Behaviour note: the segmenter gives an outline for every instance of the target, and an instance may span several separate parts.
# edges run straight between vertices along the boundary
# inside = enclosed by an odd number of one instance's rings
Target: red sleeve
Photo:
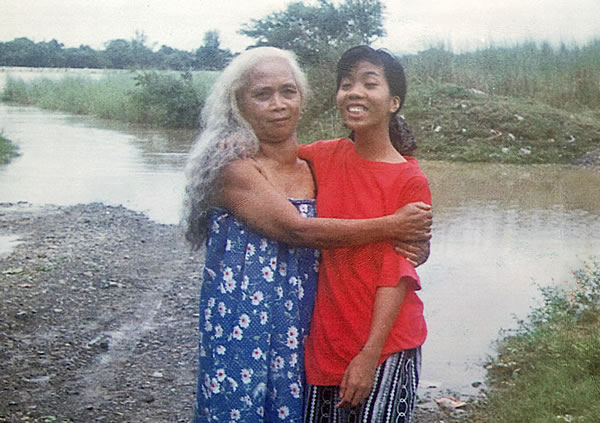
[[[380,275],[378,279],[377,287],[385,286],[390,287],[396,286],[403,278],[408,284],[408,289],[416,291],[421,289],[420,279],[415,269],[406,259],[395,252],[393,245],[388,241],[383,247],[384,249],[382,267]]]
[[[382,247],[384,249],[381,273],[379,279],[378,286],[396,286],[401,279],[405,278],[408,283],[409,290],[421,290],[420,278],[412,265],[403,257],[396,253],[393,246],[390,242],[386,242]],[[417,174],[409,178],[400,191],[397,208],[400,208],[408,203],[421,201],[431,205],[431,194],[427,178],[419,171]]]
[[[341,146],[341,141],[344,139],[334,139],[330,140],[325,140],[317,141],[311,144],[304,144],[299,146],[298,156],[303,159],[310,161],[316,164],[320,162],[328,161],[330,156],[335,152],[337,148]]]
[[[318,142],[311,144],[305,144],[299,145],[298,156],[302,159],[306,160],[310,162],[314,162],[314,156],[319,153],[318,152],[318,147],[315,147]]]
[[[427,178],[420,171],[418,175],[411,176],[400,191],[397,203],[397,208],[400,208],[412,202],[423,202],[430,205],[432,200]]]
[[[317,179],[317,184],[320,178],[327,178],[329,174],[332,154],[333,156],[340,145],[341,139],[335,139],[333,140],[328,140],[318,141],[311,144],[299,145],[298,156],[302,159],[306,160],[311,163],[314,172]]]

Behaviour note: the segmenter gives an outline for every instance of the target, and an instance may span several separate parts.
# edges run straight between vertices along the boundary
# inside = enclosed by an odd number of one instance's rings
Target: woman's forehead
[[[383,77],[385,72],[383,66],[375,64],[365,60],[361,60],[351,65],[351,67],[343,72],[342,77],[353,76],[379,76]]]
[[[252,85],[267,85],[287,83],[296,84],[295,78],[291,66],[284,59],[270,59],[272,60],[261,61],[251,68],[247,75],[246,80],[247,84]]]

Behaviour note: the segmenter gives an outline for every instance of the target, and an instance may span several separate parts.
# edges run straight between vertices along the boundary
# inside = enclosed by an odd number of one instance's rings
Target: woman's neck
[[[290,165],[294,165],[296,162],[298,151],[297,139],[294,137],[285,141],[274,143],[270,143],[260,142],[258,153],[256,155],[256,159],[263,160],[275,163],[280,166]]]
[[[366,160],[375,161],[397,163],[405,162],[406,160],[392,145],[387,126],[385,129],[354,131],[354,149],[357,154]]]

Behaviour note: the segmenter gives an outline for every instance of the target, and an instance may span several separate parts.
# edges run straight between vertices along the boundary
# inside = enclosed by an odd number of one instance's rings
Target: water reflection
[[[421,295],[426,305],[426,315],[431,334],[424,348],[423,378],[444,389],[455,389],[465,392],[476,391],[469,386],[472,382],[484,380],[485,372],[482,366],[488,354],[493,354],[492,342],[498,338],[500,330],[516,327],[516,317],[523,319],[539,300],[538,286],[570,284],[570,271],[579,267],[583,261],[600,252],[600,238],[600,224],[598,215],[587,212],[566,212],[558,208],[546,210],[508,208],[496,201],[488,203],[474,201],[468,206],[436,208],[434,235],[431,258],[420,270],[424,288]]]
[[[531,306],[539,300],[536,284],[544,285],[569,283],[569,273],[592,255],[600,256],[600,172],[563,166],[522,166],[429,162],[423,162],[423,168],[429,177],[433,194],[435,219],[431,258],[420,270],[424,287],[421,295],[425,303],[430,335],[424,349],[423,388],[432,382],[442,389],[469,391],[471,382],[483,380],[485,373],[482,364],[501,328],[515,327],[514,315],[524,319]],[[152,219],[164,223],[178,222],[184,180],[182,172],[188,150],[196,133],[185,131],[158,131],[38,110],[0,105],[0,130],[21,147],[22,156],[9,165],[0,168],[0,201],[64,204],[86,203],[95,201],[122,205],[148,214]]]

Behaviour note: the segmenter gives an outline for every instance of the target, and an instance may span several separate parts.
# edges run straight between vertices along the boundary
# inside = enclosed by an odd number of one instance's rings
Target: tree
[[[65,49],[65,67],[72,68],[100,68],[104,67],[99,54],[97,51],[86,45],[81,45],[77,48],[69,48]]]
[[[230,50],[224,50],[220,48],[220,41],[218,31],[212,30],[205,33],[204,38],[204,45],[197,49],[195,53],[195,67],[200,69],[209,70],[223,70],[231,60],[233,56]]]
[[[110,67],[117,69],[123,69],[133,65],[134,59],[130,44],[127,40],[121,39],[115,39],[107,42],[104,52],[104,55]]]
[[[303,64],[313,64],[331,57],[333,52],[337,55],[340,51],[350,46],[360,44],[369,44],[385,34],[383,27],[383,6],[379,0],[346,0],[337,7],[331,0],[319,0],[319,4],[315,6],[308,6],[300,2],[292,3],[282,12],[276,12],[263,19],[252,20],[250,24],[246,24],[239,32],[256,40],[255,46],[268,45],[294,51]]]
[[[153,59],[153,52],[151,48],[147,46],[147,37],[144,32],[136,31],[135,37],[131,40],[130,45],[131,53],[133,57],[134,65],[138,68],[147,68],[151,66]]]
[[[0,60],[3,66],[29,66],[34,67],[39,66],[38,62],[39,50],[34,42],[24,37],[17,38],[12,41],[4,43],[0,46]]]
[[[192,53],[176,49],[163,45],[154,55],[154,64],[161,69],[171,69],[183,71],[191,69],[193,67],[194,57]]]

